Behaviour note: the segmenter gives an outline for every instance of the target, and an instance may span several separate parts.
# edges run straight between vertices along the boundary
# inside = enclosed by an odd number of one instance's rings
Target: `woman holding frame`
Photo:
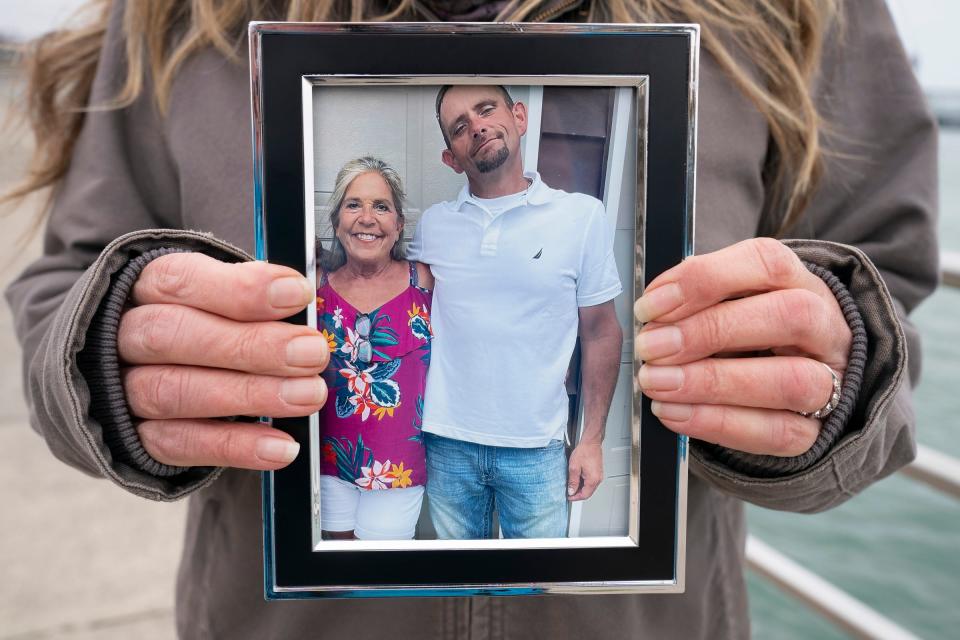
[[[24,193],[56,184],[56,200],[48,219],[46,254],[8,290],[24,350],[34,423],[59,458],[149,498],[168,500],[193,494],[178,600],[178,628],[183,637],[258,637],[326,633],[333,637],[379,636],[386,624],[396,636],[449,637],[461,629],[519,638],[547,636],[748,637],[749,629],[743,574],[744,502],[805,513],[830,508],[903,465],[914,455],[910,386],[919,371],[906,363],[919,341],[905,314],[935,287],[935,130],[883,2],[777,1],[722,0],[450,3],[405,0],[308,3],[191,2],[98,2],[103,12],[89,27],[43,40],[34,51],[31,102],[39,146]],[[499,19],[700,22],[706,54],[701,57],[697,254],[651,284],[635,310],[647,326],[637,338],[640,383],[666,426],[692,436],[686,594],[666,597],[619,596],[449,600],[299,603],[296,608],[263,604],[260,589],[258,476],[232,468],[277,469],[297,456],[297,444],[269,427],[216,420],[222,415],[305,415],[321,408],[327,393],[318,376],[329,358],[323,338],[275,321],[302,309],[314,295],[304,278],[280,267],[243,262],[254,241],[245,216],[252,195],[243,33],[249,19],[487,19],[493,6]],[[112,341],[125,368],[112,377],[99,374],[103,355],[88,346]],[[192,380],[175,395],[154,393],[162,380]],[[63,362],[75,363],[63,377],[68,388],[38,384],[61,370]],[[238,359],[228,345],[247,344],[253,330],[260,346]],[[210,388],[251,390],[251,394],[204,394]],[[172,326],[188,327],[180,340],[162,332]],[[711,358],[734,350],[764,357]],[[74,412],[70,398],[93,398]],[[102,320],[124,311],[118,326]]]

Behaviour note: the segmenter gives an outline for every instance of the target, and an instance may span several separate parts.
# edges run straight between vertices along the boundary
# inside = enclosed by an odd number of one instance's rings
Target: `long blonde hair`
[[[606,22],[699,22],[702,42],[741,91],[754,103],[767,122],[775,149],[767,179],[769,192],[767,216],[773,216],[771,228],[782,234],[799,219],[818,181],[822,164],[820,141],[822,125],[811,95],[811,81],[819,63],[824,36],[836,17],[838,0],[592,0],[587,21]],[[144,89],[146,72],[154,81],[154,94],[162,113],[168,104],[174,76],[182,63],[199,50],[211,46],[239,62],[246,25],[251,20],[339,21],[421,20],[424,15],[418,0],[154,0],[126,3],[123,14],[128,72],[122,90],[108,106],[119,109],[132,103]],[[65,173],[88,106],[91,87],[111,8],[115,0],[90,0],[96,17],[85,27],[53,32],[29,44],[23,55],[28,74],[27,109],[36,144],[25,181],[2,198],[17,199],[41,188],[55,186]],[[518,21],[539,19],[550,0],[510,0],[499,13],[497,20]]]

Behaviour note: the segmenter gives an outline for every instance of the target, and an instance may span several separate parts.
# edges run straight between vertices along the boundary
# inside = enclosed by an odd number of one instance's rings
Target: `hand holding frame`
[[[325,338],[312,328],[279,321],[303,309],[315,295],[307,279],[292,269],[263,262],[228,264],[195,252],[161,256],[147,265],[133,287],[130,307],[122,316],[117,339],[124,389],[130,412],[141,421],[137,428],[144,447],[158,462],[179,466],[229,466],[265,470],[282,468],[296,457],[299,447],[290,435],[266,425],[226,421],[215,418],[234,415],[283,417],[308,415],[319,410],[326,398],[326,388],[319,374],[330,360]]]
[[[748,240],[709,254],[692,257],[654,279],[634,306],[636,318],[646,324],[635,338],[636,358],[645,362],[636,375],[642,391],[653,400],[652,409],[665,426],[678,433],[749,453],[794,457],[810,449],[820,431],[820,421],[796,412],[813,412],[826,404],[833,390],[833,379],[824,364],[841,376],[846,368],[853,337],[834,295],[821,279],[808,271],[789,248],[770,238]]]

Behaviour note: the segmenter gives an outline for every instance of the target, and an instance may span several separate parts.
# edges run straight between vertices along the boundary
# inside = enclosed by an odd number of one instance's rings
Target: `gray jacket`
[[[826,137],[831,153],[825,179],[790,245],[800,256],[837,274],[857,302],[867,329],[869,348],[862,389],[842,437],[820,461],[789,475],[762,478],[735,471],[709,448],[692,442],[687,535],[687,591],[684,595],[410,599],[265,603],[262,596],[260,485],[256,472],[202,470],[162,479],[115,459],[101,425],[90,417],[90,384],[77,365],[92,319],[115,274],[133,256],[156,246],[182,246],[231,260],[245,259],[253,245],[252,186],[247,69],[208,50],[186,61],[175,82],[168,116],[159,118],[148,90],[128,109],[89,112],[46,230],[45,253],[8,290],[24,352],[24,377],[33,425],[58,458],[88,473],[108,478],[124,489],[152,499],[171,500],[190,495],[186,543],[178,580],[177,619],[180,635],[189,638],[383,637],[460,638],[619,637],[746,638],[749,626],[742,564],[745,534],[743,501],[775,509],[810,513],[832,507],[910,461],[915,453],[910,389],[919,372],[917,333],[904,318],[936,285],[936,168],[935,129],[882,0],[846,3],[848,33],[830,40],[817,86],[819,106],[836,135]],[[703,254],[765,231],[761,219],[765,196],[762,174],[769,150],[769,132],[762,117],[721,72],[710,54],[701,57],[696,248]],[[93,102],[106,102],[118,89],[124,67],[118,20],[114,15],[95,84]]]

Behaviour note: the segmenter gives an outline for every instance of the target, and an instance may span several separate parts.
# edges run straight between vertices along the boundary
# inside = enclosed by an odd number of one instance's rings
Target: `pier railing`
[[[944,286],[955,287],[960,288],[960,253],[946,251],[941,253],[941,264],[942,282]]]
[[[760,540],[750,535],[747,542],[746,554],[748,567],[758,575],[766,579],[790,596],[802,602],[818,615],[834,624],[855,638],[886,640],[905,640],[917,637],[846,592],[800,565]],[[915,461],[902,470],[903,474],[940,492],[960,499],[960,460],[919,444]],[[944,286],[960,288],[960,253],[942,252],[941,257],[942,282]]]

